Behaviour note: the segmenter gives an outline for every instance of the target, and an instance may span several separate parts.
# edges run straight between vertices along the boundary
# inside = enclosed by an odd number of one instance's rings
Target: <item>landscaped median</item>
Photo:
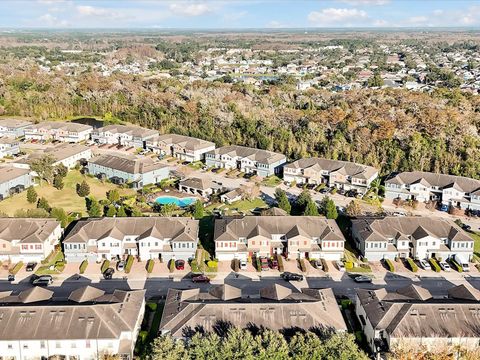
[[[391,272],[394,272],[395,270],[395,268],[393,262],[389,259],[384,259],[386,265],[388,270]]]
[[[125,270],[124,270],[126,274],[130,273],[132,267],[134,262],[134,256],[132,255],[128,255],[127,258],[125,266]]]
[[[79,267],[79,273],[83,275],[86,270],[88,266],[88,262],[87,260],[83,260]]]
[[[435,272],[440,272],[441,270],[441,269],[436,259],[432,258],[431,259],[430,257],[429,262],[432,268]]]
[[[418,267],[415,263],[413,259],[409,258],[407,258],[407,262],[409,267],[412,272],[416,272],[418,271]]]
[[[23,266],[25,264],[21,261],[17,263],[16,263],[13,267],[9,269],[9,273],[13,275],[16,275],[20,270]]]

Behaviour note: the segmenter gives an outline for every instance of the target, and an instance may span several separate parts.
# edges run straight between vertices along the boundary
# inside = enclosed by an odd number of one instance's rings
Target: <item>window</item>
[[[76,348],[76,343],[74,342],[71,343],[71,348]]]
[[[255,241],[252,241],[252,246],[255,245]]]
[[[45,349],[46,345],[45,347],[45,341],[41,340],[43,341],[40,341],[40,347],[41,349]]]
[[[13,345],[10,343],[7,345],[8,349],[13,349]]]
[[[58,341],[56,341],[56,348],[61,348],[61,343]]]
[[[28,245],[22,245],[22,250],[28,250]]]
[[[85,345],[86,348],[90,348],[91,346],[90,340],[86,340]]]
[[[23,344],[22,348],[23,346],[23,349],[28,349],[28,344]]]

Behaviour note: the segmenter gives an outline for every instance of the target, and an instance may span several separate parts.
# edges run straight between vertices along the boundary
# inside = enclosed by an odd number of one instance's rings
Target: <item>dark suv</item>
[[[285,272],[281,274],[281,277],[286,281],[303,281],[303,275],[301,274],[292,273],[288,272]]]
[[[113,275],[115,272],[116,271],[112,268],[108,268],[104,271],[103,275],[104,279],[108,280],[112,279]]]

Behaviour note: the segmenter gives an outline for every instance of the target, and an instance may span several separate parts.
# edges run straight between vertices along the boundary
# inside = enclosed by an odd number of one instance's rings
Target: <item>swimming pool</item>
[[[162,205],[168,204],[172,204],[172,203],[180,207],[186,207],[194,203],[197,199],[194,197],[190,197],[180,198],[173,196],[160,196],[155,199],[155,202]]]

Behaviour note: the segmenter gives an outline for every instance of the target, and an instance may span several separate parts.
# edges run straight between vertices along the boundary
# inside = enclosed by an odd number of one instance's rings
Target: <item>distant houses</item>
[[[70,122],[46,121],[26,127],[24,130],[25,140],[33,140],[46,141],[51,140],[72,143],[77,143],[83,141],[89,140],[93,127],[88,125]]]
[[[146,185],[157,183],[169,177],[169,167],[149,157],[139,157],[132,155],[120,155],[116,153],[112,153],[99,156],[92,159],[88,162],[87,167],[89,173],[100,178],[110,179],[113,183],[120,184],[125,184],[130,183],[135,188],[140,188]]]
[[[20,151],[19,140],[15,138],[9,137],[0,137],[0,158],[5,158],[3,157],[10,156],[8,157],[14,156],[20,153]]]
[[[232,169],[237,169],[246,173],[252,173],[264,177],[274,175],[281,175],[283,166],[286,162],[286,155],[265,150],[234,145],[222,147],[206,153],[205,158],[206,165],[212,167]]]
[[[353,189],[362,194],[366,193],[372,181],[378,177],[379,170],[373,167],[344,161],[324,159],[322,158],[306,158],[295,161],[284,166],[284,180],[290,182],[313,184],[319,185],[324,183],[328,186],[334,187],[338,189],[349,190]]]
[[[16,139],[24,136],[24,132],[26,128],[33,124],[29,121],[13,119],[0,119],[0,136],[5,137]]]
[[[146,149],[146,142],[159,135],[157,131],[136,126],[116,125],[107,125],[107,126],[99,128],[93,130],[91,136],[92,141],[99,144],[113,144],[130,147]]]
[[[85,162],[92,157],[92,152],[89,147],[81,144],[72,144],[64,143],[33,153],[26,157],[15,162],[15,166],[28,168],[34,161],[46,156],[51,156],[54,161],[52,165],[55,166],[62,164],[69,169],[73,168],[80,162]]]
[[[34,183],[33,179],[33,175],[30,169],[26,168],[20,168],[16,166],[9,165],[5,165],[0,167],[0,201],[14,194],[19,193],[23,191]]]
[[[215,149],[215,144],[212,142],[178,134],[162,134],[164,135],[159,135],[147,140],[146,147],[156,153],[169,156],[173,156],[185,161],[192,162],[205,160],[205,153]]]

